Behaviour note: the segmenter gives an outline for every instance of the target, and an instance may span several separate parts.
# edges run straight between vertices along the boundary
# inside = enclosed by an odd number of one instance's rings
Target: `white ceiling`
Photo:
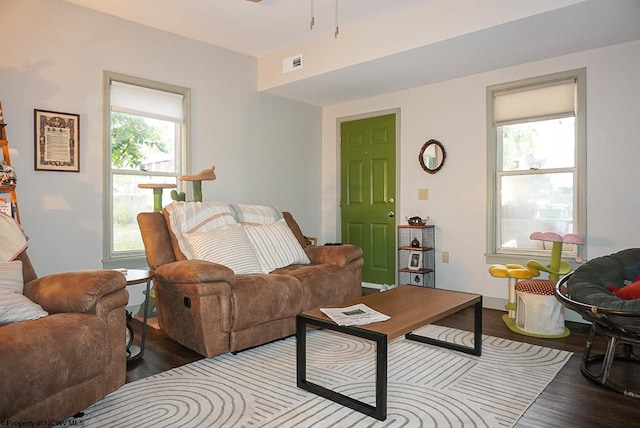
[[[316,105],[323,106],[433,83],[495,69],[640,39],[640,0],[585,0],[563,7],[409,50],[398,49],[396,54],[327,72],[270,88],[264,92]],[[263,56],[331,36],[335,28],[335,0],[314,0],[315,28],[310,30],[311,0],[263,0],[259,3],[237,0],[64,0],[94,10],[257,57]],[[356,28],[369,21],[393,18],[394,14],[406,13],[410,8],[418,8],[435,0],[339,0],[338,16],[340,29]],[[518,0],[526,3],[538,0]]]
[[[336,0],[314,0],[315,26],[310,30],[311,0],[263,0],[257,3],[244,0],[65,0],[65,1],[193,39],[202,41],[256,57],[279,51],[289,47],[323,38],[334,33]],[[425,4],[431,0],[338,0],[338,22],[341,29],[355,26],[363,22],[390,15],[407,8]]]

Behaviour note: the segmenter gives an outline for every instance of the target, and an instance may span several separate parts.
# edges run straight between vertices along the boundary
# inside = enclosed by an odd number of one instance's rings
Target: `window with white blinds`
[[[513,123],[521,123],[561,117],[575,116],[576,104],[576,79],[571,80],[533,86],[535,87],[528,89],[507,90],[494,93],[493,110],[493,120],[494,126],[501,126]]]
[[[181,190],[181,183],[178,178],[187,169],[189,124],[189,110],[190,90],[186,88],[105,71],[104,109],[105,133],[105,217],[104,262],[105,267],[136,267],[136,261],[144,261],[144,249],[137,222],[138,212],[153,211],[155,205],[154,190],[147,185],[160,184],[174,185],[177,190]],[[165,190],[162,199],[163,206],[172,201],[169,190]]]
[[[585,118],[585,69],[580,69],[487,87],[488,166],[490,171],[488,185],[487,259],[489,263],[507,262],[514,257],[548,256],[551,251],[540,242],[528,238],[534,232],[576,233],[585,235],[585,198],[584,179],[586,163]],[[578,255],[580,248],[568,247],[565,255]]]
[[[110,90],[110,110],[126,113],[182,123],[184,118],[183,94],[154,89],[112,80]]]

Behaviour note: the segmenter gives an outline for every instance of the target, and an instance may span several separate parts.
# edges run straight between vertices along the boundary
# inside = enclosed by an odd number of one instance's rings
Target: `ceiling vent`
[[[283,73],[287,73],[295,70],[303,68],[303,54],[299,54],[292,57],[284,59],[283,62]]]

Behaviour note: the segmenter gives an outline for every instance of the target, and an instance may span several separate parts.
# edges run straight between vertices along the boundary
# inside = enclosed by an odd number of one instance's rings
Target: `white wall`
[[[334,241],[338,235],[338,155],[336,122],[339,118],[396,108],[400,109],[399,177],[397,218],[399,222],[407,216],[430,216],[436,227],[436,283],[439,288],[469,291],[500,299],[507,299],[506,280],[493,278],[488,274],[485,260],[486,200],[487,195],[486,86],[581,67],[587,67],[587,257],[592,258],[626,248],[640,245],[640,198],[636,196],[640,177],[640,121],[638,117],[640,110],[640,41],[623,44],[499,70],[390,94],[327,107],[323,109],[323,241]],[[432,138],[442,141],[447,151],[446,163],[441,171],[434,175],[425,174],[418,164],[417,157],[421,144]],[[417,188],[429,188],[429,201],[418,201]],[[442,250],[450,252],[450,264],[441,264]]]
[[[257,93],[257,66],[255,58],[180,37],[78,7],[59,0],[0,0],[0,26],[3,40],[0,52],[0,99],[3,103],[12,160],[18,176],[17,192],[23,227],[30,238],[29,254],[39,275],[75,269],[102,268],[103,145],[102,136],[102,71],[108,70],[192,88],[192,173],[216,164],[217,181],[203,183],[204,199],[271,204],[293,212],[307,235],[318,235],[321,227],[320,198],[321,108]],[[34,171],[33,109],[41,109],[80,114],[80,173]]]

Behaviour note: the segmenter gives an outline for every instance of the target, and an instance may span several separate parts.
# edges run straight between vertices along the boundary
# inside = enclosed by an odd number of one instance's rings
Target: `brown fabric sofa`
[[[90,270],[56,274],[37,278],[27,254],[23,252],[17,259],[23,262],[24,295],[41,306],[50,315],[34,320],[17,322],[0,326],[0,378],[2,382],[2,392],[0,396],[0,421],[10,421],[9,426],[18,426],[18,421],[39,423],[44,426],[54,421],[61,421],[81,411],[125,383],[126,369],[125,336],[125,309],[128,299],[125,277],[121,273],[107,270]]]
[[[154,277],[159,325],[175,341],[207,357],[238,351],[295,334],[295,316],[302,311],[316,307],[339,303],[362,295],[361,280],[362,250],[355,245],[311,246],[290,213],[283,213],[285,219],[312,264],[287,266],[266,274],[236,274],[226,266],[202,260],[187,260],[177,243],[170,226],[170,214],[164,212],[140,213],[138,219],[149,265]]]

